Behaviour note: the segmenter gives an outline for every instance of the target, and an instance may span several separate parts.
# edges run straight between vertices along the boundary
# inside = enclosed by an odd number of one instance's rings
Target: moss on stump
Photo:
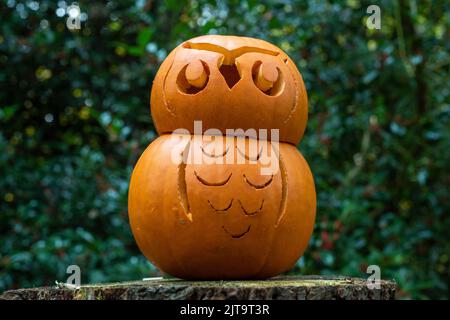
[[[278,277],[267,280],[237,281],[188,281],[176,279],[164,279],[102,284],[84,285],[79,288],[69,288],[65,286],[53,287],[42,287],[7,291],[0,295],[0,299],[37,300],[47,299],[78,300],[153,300],[164,299],[173,300],[184,299],[191,300],[214,299],[247,299],[251,300],[268,299],[300,300],[335,299],[364,299],[382,300],[395,299],[396,287],[395,281],[381,280],[380,289],[369,289],[365,279],[336,276],[296,276],[294,277]]]

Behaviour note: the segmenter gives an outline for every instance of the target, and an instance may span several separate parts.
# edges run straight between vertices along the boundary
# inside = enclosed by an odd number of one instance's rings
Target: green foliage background
[[[309,163],[315,176],[318,199],[317,221],[309,249],[292,272],[304,274],[341,274],[364,277],[367,265],[376,264],[381,267],[382,278],[396,278],[403,298],[448,298],[449,270],[450,105],[449,92],[450,3],[445,1],[293,1],[146,1],[80,1],[79,5],[87,17],[79,31],[71,32],[64,26],[67,16],[59,17],[66,4],[62,1],[29,1],[1,0],[0,10],[0,290],[49,284],[66,279],[66,266],[77,263],[82,269],[82,282],[116,281],[139,278],[159,274],[138,251],[129,228],[127,214],[127,190],[131,171],[139,155],[155,136],[149,110],[149,97],[152,80],[159,65],[171,49],[182,41],[195,36],[210,33],[245,35],[269,40],[282,48],[294,59],[303,75],[309,93],[310,117],[306,134],[299,147]],[[370,30],[365,26],[367,5],[378,4],[382,11],[382,30]]]

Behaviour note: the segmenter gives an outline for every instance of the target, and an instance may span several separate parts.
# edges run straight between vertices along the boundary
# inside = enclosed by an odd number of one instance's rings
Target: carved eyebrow
[[[275,56],[279,55],[279,52],[274,51],[266,49],[256,47],[246,46],[238,48],[231,50],[229,50],[219,45],[208,43],[193,43],[188,41],[181,45],[183,48],[201,50],[219,53],[224,56],[224,63],[228,65],[233,64],[235,59],[242,55],[246,53],[260,53]]]
[[[243,174],[244,180],[251,186],[256,189],[262,189],[268,186],[273,180],[273,173],[271,176],[269,180],[262,184],[256,184],[252,182],[247,178],[245,174]]]
[[[224,180],[219,182],[209,182],[204,179],[198,175],[199,174],[195,171],[194,170],[194,175],[195,175],[199,182],[207,186],[222,186],[226,184],[230,179],[232,175],[232,173],[230,173],[228,177]]]
[[[212,158],[216,158],[223,157],[227,154],[229,150],[229,146],[227,146],[225,151],[221,154],[216,155],[211,153],[209,153],[205,151],[203,146],[201,146],[201,149],[203,153],[204,154],[209,157]]]

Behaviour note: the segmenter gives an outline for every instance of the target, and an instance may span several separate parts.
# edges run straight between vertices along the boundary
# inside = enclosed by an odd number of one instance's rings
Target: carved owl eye
[[[206,86],[208,82],[210,73],[208,65],[204,61],[200,60],[196,60],[184,66],[178,75],[177,80],[177,84],[180,91],[187,94],[195,94],[203,90]]]
[[[261,91],[267,95],[272,96],[278,95],[283,91],[285,83],[284,82],[283,76],[279,68],[272,64],[268,63],[263,63],[260,61],[256,61],[252,69],[252,74],[253,80],[255,84]]]

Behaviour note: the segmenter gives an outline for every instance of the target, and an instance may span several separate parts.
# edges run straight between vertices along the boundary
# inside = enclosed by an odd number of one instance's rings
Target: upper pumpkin
[[[299,144],[306,126],[308,108],[306,90],[300,73],[291,59],[279,48],[265,41],[251,38],[231,36],[207,35],[188,40],[174,49],[162,64],[154,79],[151,95],[151,108],[153,120],[159,134],[172,132],[177,129],[185,129],[194,134],[194,121],[202,121],[202,133],[209,129],[214,128],[225,134],[227,129],[254,129],[259,138],[266,138],[258,133],[260,129],[267,129],[267,138],[271,138],[271,129],[279,129],[279,141]]]

